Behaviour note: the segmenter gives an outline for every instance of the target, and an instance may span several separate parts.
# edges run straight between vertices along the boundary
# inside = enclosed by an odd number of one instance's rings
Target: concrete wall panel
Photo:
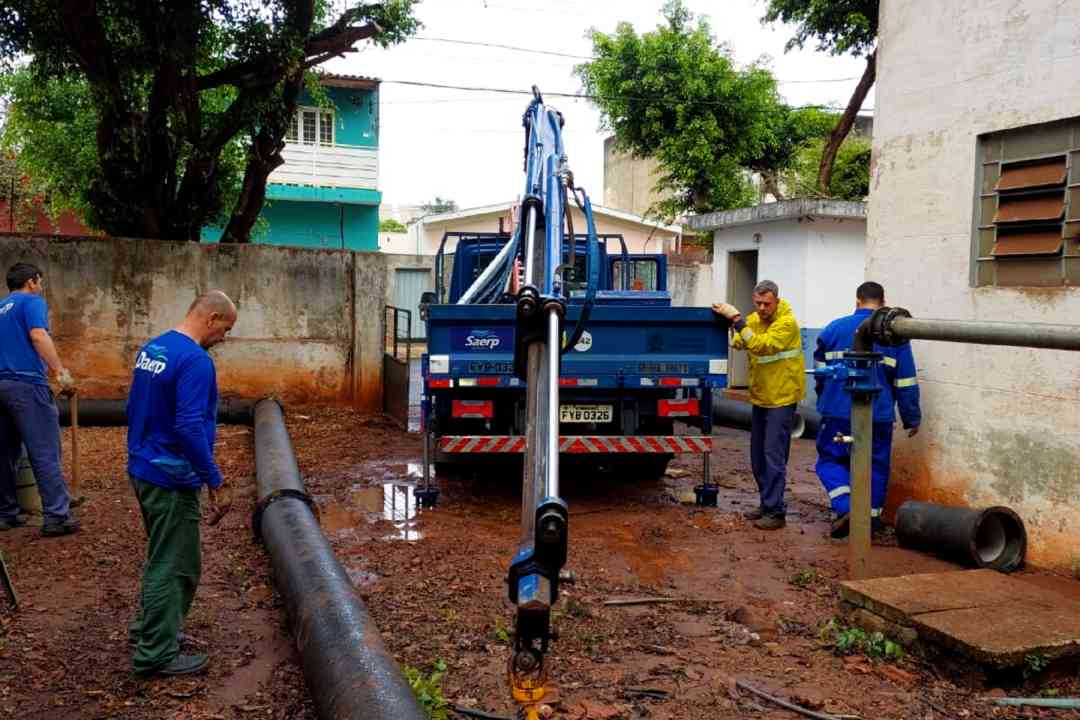
[[[867,276],[883,281],[895,303],[906,305],[916,317],[1075,324],[1080,316],[1080,288],[971,288],[970,265],[978,135],[989,132],[1080,116],[1079,5],[1048,0],[982,0],[976,3],[920,3],[886,0],[882,3],[875,105],[877,109],[867,245]],[[973,506],[1005,504],[1014,508],[1028,524],[1031,562],[1080,572],[1080,354],[916,341],[914,345],[924,406],[924,430],[913,440],[897,435],[890,507],[912,497]]]
[[[223,395],[255,397],[274,393],[287,401],[352,402],[371,411],[381,410],[382,308],[387,296],[387,261],[384,255],[257,245],[210,245],[126,239],[0,235],[0,269],[22,259],[43,267],[53,333],[65,362],[83,383],[87,397],[124,397],[130,381],[131,359],[146,340],[178,324],[198,292],[220,288],[236,301],[240,316],[229,339],[213,351]]]

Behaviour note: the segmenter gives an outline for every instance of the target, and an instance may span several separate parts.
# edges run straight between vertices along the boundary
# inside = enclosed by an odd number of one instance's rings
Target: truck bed
[[[593,306],[585,331],[575,349],[563,355],[561,374],[565,385],[573,385],[601,388],[703,387],[720,388],[727,386],[728,324],[707,308],[614,304]],[[513,374],[515,306],[507,305],[431,305],[428,317],[428,353],[426,377],[450,379],[456,381],[486,378],[489,386],[524,386]],[[582,307],[571,304],[567,309],[565,333],[571,335]]]

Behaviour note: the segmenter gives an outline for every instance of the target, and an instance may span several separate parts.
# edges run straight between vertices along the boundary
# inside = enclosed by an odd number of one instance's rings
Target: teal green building
[[[341,75],[324,75],[319,79],[333,104],[333,108],[319,107],[306,93],[302,97],[286,137],[286,145],[282,153],[284,164],[270,175],[265,204],[253,240],[259,243],[308,247],[377,251],[380,196],[378,188],[378,124],[379,80]],[[203,234],[205,241],[215,242],[221,237],[222,228],[207,228]]]

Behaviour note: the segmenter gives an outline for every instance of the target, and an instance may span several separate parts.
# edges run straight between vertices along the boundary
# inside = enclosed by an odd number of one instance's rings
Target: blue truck
[[[709,308],[673,307],[667,285],[667,261],[664,255],[628,254],[620,235],[598,235],[595,258],[589,255],[587,236],[575,236],[575,265],[567,275],[565,324],[569,329],[581,319],[587,298],[586,278],[595,267],[597,288],[579,337],[561,356],[559,375],[559,449],[565,461],[608,466],[632,465],[635,478],[659,477],[674,454],[707,454],[711,449],[711,395],[726,384],[728,347],[727,323]],[[508,233],[447,233],[436,260],[436,291],[425,298],[428,350],[422,361],[425,427],[431,434],[437,474],[451,470],[450,464],[480,465],[524,452],[528,419],[524,379],[515,374],[514,357],[517,316],[513,293],[484,304],[460,302],[467,289],[512,239]],[[444,281],[445,247],[456,244],[449,281]],[[681,419],[702,431],[676,435],[676,422]],[[564,254],[568,254],[569,238],[564,236]]]
[[[667,288],[666,260],[663,256],[631,255],[620,237],[598,235],[588,195],[575,185],[562,141],[563,118],[533,87],[533,99],[523,116],[525,188],[515,226],[509,234],[448,234],[436,258],[436,290],[422,297],[421,314],[427,324],[428,350],[422,357],[422,414],[424,487],[415,492],[419,505],[434,504],[438,491],[430,484],[430,455],[439,463],[453,457],[473,462],[521,455],[522,500],[521,541],[508,570],[507,591],[516,612],[513,654],[508,665],[511,694],[525,719],[538,719],[548,674],[545,657],[552,639],[551,619],[567,561],[569,510],[560,490],[560,467],[572,459],[599,464],[629,464],[636,476],[662,474],[674,453],[701,454],[705,479],[697,489],[700,503],[715,505],[716,489],[710,482],[712,392],[727,384],[727,325],[708,308],[673,307]],[[456,240],[449,282],[443,281],[447,242]],[[678,418],[698,422],[701,433],[675,433]],[[580,207],[585,233],[575,233],[571,202]]]

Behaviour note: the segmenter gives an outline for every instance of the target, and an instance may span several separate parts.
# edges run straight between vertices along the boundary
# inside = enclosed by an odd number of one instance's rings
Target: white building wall
[[[819,330],[832,320],[853,311],[855,289],[865,278],[865,222],[860,220],[819,219],[809,220],[804,218],[755,223],[714,231],[713,287],[717,298],[727,298],[728,266],[728,252],[758,250],[758,279],[772,279],[780,285],[781,296],[791,302],[801,326],[808,330]]]
[[[875,105],[874,156],[867,245],[867,276],[882,281],[894,302],[905,304],[916,317],[1076,324],[1080,315],[1080,288],[971,288],[969,278],[977,135],[1080,115],[1080,3],[1051,0],[982,0],[976,3],[882,0]],[[924,430],[912,441],[897,433],[890,507],[910,497],[977,506],[1005,503],[1018,511],[1028,525],[1030,561],[1043,565],[1080,570],[1080,354],[938,343],[914,343],[923,396]]]
[[[805,272],[807,292],[805,304],[800,310],[800,319],[807,328],[821,329],[831,321],[854,311],[856,289],[865,279],[865,243],[866,221],[853,220],[820,219],[806,224],[807,233],[807,247]]]
[[[758,250],[758,280],[770,279],[777,283],[782,297],[790,302],[801,324],[807,296],[807,283],[806,262],[808,235],[804,225],[796,220],[756,223],[721,229],[714,232],[713,286],[716,298],[726,300],[728,296],[728,252]],[[739,308],[747,315],[753,308]],[[760,235],[760,240],[755,239],[755,235]]]

